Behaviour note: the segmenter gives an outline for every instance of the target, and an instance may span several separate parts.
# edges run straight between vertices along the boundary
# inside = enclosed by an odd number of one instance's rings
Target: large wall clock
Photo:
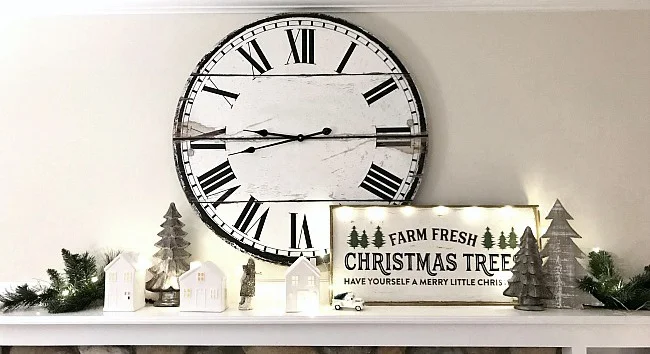
[[[174,151],[177,171],[187,197],[209,228],[236,247],[259,258],[276,263],[288,264],[301,255],[322,260],[329,252],[329,206],[333,204],[404,204],[412,200],[419,184],[425,159],[427,134],[424,111],[411,75],[386,45],[360,28],[343,20],[322,14],[281,14],[252,23],[231,33],[202,58],[188,80],[183,95],[179,101],[174,124]]]

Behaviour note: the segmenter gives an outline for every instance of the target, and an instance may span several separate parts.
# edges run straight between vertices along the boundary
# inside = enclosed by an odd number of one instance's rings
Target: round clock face
[[[289,264],[301,255],[319,259],[329,254],[330,236],[330,204],[402,204],[411,201],[421,178],[426,149],[426,123],[419,96],[411,78],[404,67],[385,45],[361,29],[340,19],[318,14],[282,14],[251,24],[230,34],[201,60],[189,79],[175,117],[175,159],[178,173],[187,196],[206,224],[217,234],[235,246],[257,257],[276,263]]]

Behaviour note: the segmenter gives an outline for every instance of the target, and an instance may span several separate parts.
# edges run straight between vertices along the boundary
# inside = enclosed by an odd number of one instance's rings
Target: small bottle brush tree
[[[545,278],[542,269],[542,261],[539,252],[537,240],[534,236],[530,227],[527,227],[520,241],[519,249],[514,258],[515,265],[512,269],[513,276],[509,281],[509,286],[502,294],[511,297],[517,297],[519,302],[514,308],[527,311],[540,311],[544,310],[544,304],[543,300],[552,298],[552,294],[547,287],[545,283]]]
[[[153,275],[146,283],[146,290],[153,292],[160,293],[159,299],[154,304],[155,306],[168,307],[179,306],[179,302],[180,298],[178,277],[191,268],[186,259],[192,255],[183,249],[191,244],[183,238],[188,234],[181,228],[185,225],[178,219],[182,216],[177,210],[174,203],[171,203],[168,210],[164,216],[166,220],[160,225],[164,229],[157,234],[162,238],[154,245],[161,249],[153,255],[160,261],[147,270]]]

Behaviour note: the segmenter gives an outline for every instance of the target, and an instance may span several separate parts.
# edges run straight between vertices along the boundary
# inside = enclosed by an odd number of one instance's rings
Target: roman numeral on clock
[[[397,147],[402,146],[411,147],[411,128],[407,126],[402,127],[376,127],[376,147]]]
[[[292,55],[295,63],[303,63],[314,64],[314,37],[315,29],[304,29],[296,30],[297,34],[294,36],[292,28],[285,31],[289,42],[291,50],[291,57]],[[301,40],[301,46],[300,44],[301,53],[299,53],[297,44],[299,37]],[[286,64],[290,63],[288,59]]]
[[[212,202],[212,206],[215,208],[221,204],[240,187],[240,185],[238,185],[225,190],[218,191],[212,194],[213,195],[217,194],[221,194],[218,199],[214,202]]]
[[[211,79],[207,79],[216,87],[207,86],[207,85],[203,86],[202,91],[203,91],[221,96],[222,96],[225,101],[229,104],[232,109],[233,105],[230,101],[230,99],[235,100],[237,100],[239,93],[235,93],[224,90],[219,89],[214,83]]]
[[[366,176],[360,185],[360,187],[365,189],[380,198],[387,201],[394,200],[397,193],[402,183],[402,179],[380,167],[372,163],[370,168]]]
[[[344,68],[348,62],[351,56],[357,45],[356,43],[352,42],[348,48],[341,61],[337,69],[336,70],[337,73],[341,74]]]
[[[256,69],[261,75],[272,68],[256,40],[254,39],[247,43],[249,52],[243,49],[243,46],[238,48],[237,50],[252,66],[255,70]],[[249,54],[251,46],[255,52],[262,63],[260,64],[257,60],[253,58],[252,54]]]
[[[211,142],[190,142],[190,148],[193,149],[199,149],[220,150],[224,150],[227,148],[226,147],[225,143]]]
[[[234,225],[234,227],[242,232],[247,234],[256,224],[257,226],[256,231],[254,237],[255,240],[259,240],[267,217],[268,216],[269,208],[266,209],[257,219],[253,220],[256,214],[262,203],[257,200],[251,195],[243,210]]]
[[[398,88],[397,84],[393,78],[390,78],[376,86],[365,93],[363,95],[366,100],[368,105],[370,105]]]
[[[206,195],[219,188],[223,186],[230,181],[234,180],[236,178],[232,170],[228,160],[227,160],[216,167],[210,170],[198,177],[198,180],[201,187]]]
[[[298,224],[297,213],[290,213],[291,221],[291,237],[290,248],[295,249],[300,248],[300,244],[303,236],[303,234],[307,248],[313,248],[308,226],[307,221],[306,215],[304,215],[301,228],[298,234]]]

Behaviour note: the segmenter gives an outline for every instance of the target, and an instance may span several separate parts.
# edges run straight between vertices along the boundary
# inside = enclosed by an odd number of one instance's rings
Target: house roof
[[[179,277],[179,281],[182,281],[188,277],[192,274],[194,274],[197,270],[201,269],[204,271],[210,271],[216,273],[222,277],[225,278],[225,273],[216,265],[212,262],[208,261],[204,262],[202,262],[198,267],[192,268],[184,273]]]
[[[126,253],[121,253],[117,256],[109,263],[104,267],[104,271],[105,271],[112,267],[113,265],[122,260],[126,261],[135,271],[137,269],[136,265],[137,263],[134,256],[130,254]]]
[[[287,269],[285,273],[285,277],[290,275],[291,273],[297,269],[302,268],[306,268],[312,271],[316,276],[320,276],[320,270],[314,265],[305,257],[301,256]]]

